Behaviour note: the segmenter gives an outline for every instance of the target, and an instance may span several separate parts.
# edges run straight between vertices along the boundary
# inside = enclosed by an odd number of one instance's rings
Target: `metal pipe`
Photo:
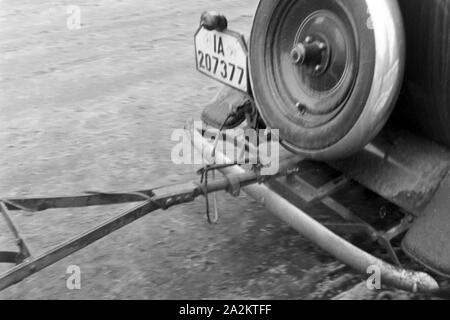
[[[363,274],[367,274],[370,267],[378,267],[381,273],[382,284],[388,285],[411,292],[423,292],[427,293],[439,291],[439,285],[432,277],[425,273],[406,270],[391,265],[358,248],[334,233],[312,218],[307,214],[264,185],[251,185],[242,189],[243,191],[256,200],[261,202],[269,211],[287,223],[305,237],[336,258],[346,264]],[[212,157],[213,149],[212,145],[203,138],[200,133],[192,129],[188,123],[187,128],[190,135],[192,143],[196,150],[200,152],[205,160],[209,162],[224,163],[230,163],[223,153],[215,151],[215,158]],[[238,166],[233,166],[222,170],[222,174],[240,174],[246,171]]]

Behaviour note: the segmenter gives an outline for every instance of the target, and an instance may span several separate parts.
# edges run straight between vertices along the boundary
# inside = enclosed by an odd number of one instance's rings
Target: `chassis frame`
[[[0,263],[12,263],[17,265],[0,276],[0,290],[4,290],[37,272],[82,249],[133,222],[157,210],[166,210],[174,206],[192,202],[198,197],[221,191],[227,191],[234,195],[238,194],[241,190],[264,205],[268,210],[325,251],[362,274],[367,274],[368,269],[375,266],[381,271],[382,284],[408,291],[447,296],[447,291],[442,289],[436,280],[427,273],[408,270],[400,266],[389,242],[396,236],[407,230],[409,226],[409,218],[405,217],[398,225],[384,233],[379,232],[330,197],[331,194],[343,188],[348,181],[345,177],[340,177],[317,189],[300,180],[300,191],[295,194],[300,202],[310,204],[319,201],[338,213],[347,223],[341,225],[327,226],[318,222],[282,193],[274,190],[273,184],[282,179],[292,179],[300,169],[303,159],[297,156],[289,155],[281,162],[279,173],[273,176],[260,176],[257,172],[246,170],[230,162],[223,153],[217,151],[214,145],[188,123],[186,130],[195,149],[200,152],[205,162],[230,164],[217,167],[225,177],[206,183],[192,182],[149,190],[120,193],[91,193],[84,195],[69,197],[18,199],[6,199],[0,201],[1,212],[14,236],[19,249],[19,252],[0,252]],[[140,203],[135,207],[57,246],[53,249],[37,257],[33,257],[12,218],[11,211],[19,210],[26,211],[42,211],[50,209],[77,208],[121,204],[126,203]],[[365,233],[386,248],[391,259],[396,265],[388,263],[358,248],[332,231],[333,227]]]

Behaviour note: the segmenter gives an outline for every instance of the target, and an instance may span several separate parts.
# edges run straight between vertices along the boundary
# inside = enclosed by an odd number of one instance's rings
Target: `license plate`
[[[202,73],[219,81],[244,92],[248,92],[248,50],[242,35],[232,31],[226,30],[221,32],[217,31],[209,31],[204,28],[200,28],[195,36],[196,60],[197,70]]]

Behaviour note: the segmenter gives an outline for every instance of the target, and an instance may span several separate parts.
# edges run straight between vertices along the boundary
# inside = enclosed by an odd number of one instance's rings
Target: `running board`
[[[362,151],[350,158],[328,163],[333,167],[344,173],[364,186],[407,211],[417,216],[422,216],[424,211],[450,170],[450,151],[431,141],[403,130],[387,126],[381,134],[369,145]]]

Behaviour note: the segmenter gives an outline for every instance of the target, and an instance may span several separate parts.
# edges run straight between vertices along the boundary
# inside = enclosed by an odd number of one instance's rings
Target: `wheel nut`
[[[302,45],[301,43],[294,47],[294,48],[291,52],[291,57],[294,64],[303,64],[305,60],[306,54],[306,50],[303,44]]]

